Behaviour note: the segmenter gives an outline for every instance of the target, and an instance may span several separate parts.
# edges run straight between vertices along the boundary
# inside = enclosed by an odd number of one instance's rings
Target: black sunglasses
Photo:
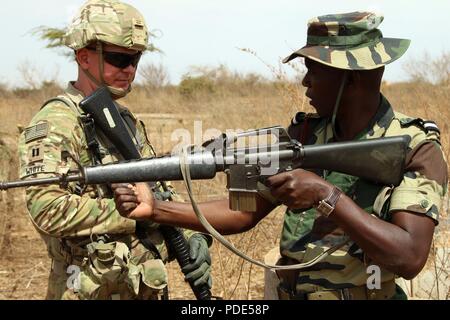
[[[138,64],[142,55],[141,51],[137,53],[132,55],[125,53],[103,51],[103,55],[104,61],[105,61],[109,64],[121,69],[127,68],[129,65],[133,65],[135,68]],[[87,49],[92,51],[96,51],[96,49],[94,48],[87,47]]]

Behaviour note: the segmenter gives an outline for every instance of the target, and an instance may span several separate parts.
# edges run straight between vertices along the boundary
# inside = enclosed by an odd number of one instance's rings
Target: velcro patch
[[[47,122],[43,122],[30,127],[29,127],[25,129],[25,143],[28,143],[37,139],[44,138],[48,135],[48,124]]]
[[[28,152],[28,159],[29,163],[33,163],[43,161],[44,159],[44,149],[42,144],[36,144],[38,145],[31,146],[29,147]]]

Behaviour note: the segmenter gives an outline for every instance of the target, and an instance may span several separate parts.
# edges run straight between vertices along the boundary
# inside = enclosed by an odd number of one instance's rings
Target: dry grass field
[[[159,153],[168,153],[177,142],[171,139],[173,131],[181,128],[193,133],[195,121],[202,121],[203,132],[210,128],[221,130],[259,128],[278,124],[286,126],[297,111],[308,110],[308,102],[303,99],[303,90],[299,84],[284,81],[283,74],[275,71],[277,81],[268,81],[256,75],[241,75],[230,72],[225,68],[203,69],[202,75],[189,78],[177,86],[161,86],[149,80],[143,86],[137,86],[130,96],[122,102],[134,112],[140,115],[146,124],[151,142]],[[41,299],[45,297],[47,276],[50,262],[43,243],[29,221],[24,204],[24,195],[22,189],[0,193],[0,299]],[[13,90],[0,86],[0,180],[17,178],[16,141],[20,126],[26,126],[43,101],[59,92],[60,88],[52,83],[43,83],[36,89]],[[412,82],[384,84],[382,90],[396,110],[414,116],[435,120],[441,129],[443,146],[448,160],[449,156],[450,133],[447,122],[450,117],[450,84],[446,65],[447,78],[434,85],[417,76]],[[264,288],[264,270],[245,262],[232,254],[216,242],[212,248],[214,285],[213,295],[226,299],[262,299]],[[448,250],[440,250],[449,246],[448,202],[441,211],[442,222],[438,227],[427,267],[439,281],[435,281],[428,290],[429,296],[414,294],[421,298],[448,298],[449,269],[450,261]],[[283,218],[283,208],[279,208],[265,219],[254,229],[246,233],[228,237],[237,247],[256,259],[262,260],[265,254],[278,244]],[[195,197],[200,201],[219,199],[226,196],[225,180],[223,175],[219,175],[215,180],[195,182]],[[175,262],[169,266],[171,284],[170,295],[174,300],[194,298],[188,286],[183,282],[181,274]],[[180,194],[187,198],[182,183],[175,183]],[[411,290],[418,291],[415,284]]]

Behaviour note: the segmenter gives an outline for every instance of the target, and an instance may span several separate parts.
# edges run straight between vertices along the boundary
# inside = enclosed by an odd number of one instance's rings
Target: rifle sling
[[[98,141],[97,134],[96,135],[94,120],[88,116],[81,116],[80,119],[83,125],[83,130],[85,135],[86,141],[88,148],[91,153],[93,158],[94,164],[102,164],[102,159],[99,147],[100,145]]]

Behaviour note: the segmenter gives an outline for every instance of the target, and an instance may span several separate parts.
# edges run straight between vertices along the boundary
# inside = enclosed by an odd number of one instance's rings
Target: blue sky
[[[390,81],[405,80],[407,76],[403,66],[408,60],[421,57],[426,50],[433,58],[450,49],[449,23],[450,1],[442,0],[419,1],[415,0],[353,0],[339,1],[323,0],[317,1],[283,0],[131,0],[126,1],[138,8],[144,15],[150,28],[161,30],[162,36],[154,43],[164,51],[164,55],[148,54],[143,58],[144,62],[163,63],[168,69],[172,82],[176,83],[185,72],[193,65],[216,66],[225,63],[230,69],[242,72],[256,72],[269,76],[270,72],[264,64],[252,55],[241,52],[236,48],[249,48],[255,51],[261,59],[272,65],[277,65],[280,60],[294,49],[300,48],[306,41],[306,24],[309,18],[322,14],[337,13],[360,10],[375,10],[384,14],[385,19],[380,27],[386,37],[408,38],[412,40],[411,47],[403,57],[386,69],[385,78]],[[23,82],[17,66],[27,63],[36,69],[39,77],[43,79],[55,77],[62,83],[73,79],[76,75],[76,66],[53,50],[46,49],[44,43],[31,35],[29,31],[41,25],[64,27],[84,0],[42,0],[38,1],[24,0],[2,3],[2,12],[6,12],[0,20],[0,27],[3,32],[3,48],[0,61],[0,82],[17,86]]]

